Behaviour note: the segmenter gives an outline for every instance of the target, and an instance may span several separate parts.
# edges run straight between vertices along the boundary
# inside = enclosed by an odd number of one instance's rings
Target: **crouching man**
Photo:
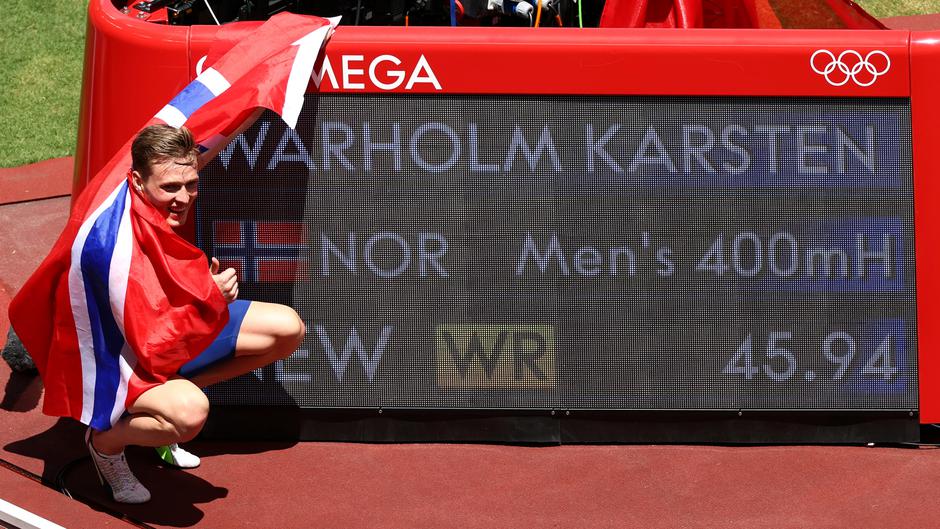
[[[295,351],[305,336],[305,325],[293,309],[282,305],[238,299],[238,280],[235,269],[219,270],[219,263],[214,257],[206,270],[228,303],[229,321],[213,343],[181,368],[176,376],[144,392],[128,407],[123,417],[107,430],[88,429],[86,443],[103,484],[107,481],[116,502],[141,503],[150,500],[150,492],[137,479],[129,468],[123,452],[127,445],[155,447],[164,460],[179,467],[190,468],[199,465],[199,458],[182,449],[178,444],[193,439],[202,429],[209,411],[209,402],[200,388],[235,377],[289,356]],[[138,198],[147,201],[175,231],[187,222],[197,196],[199,160],[197,147],[190,132],[184,128],[177,129],[166,125],[153,125],[142,130],[132,144],[131,188]]]

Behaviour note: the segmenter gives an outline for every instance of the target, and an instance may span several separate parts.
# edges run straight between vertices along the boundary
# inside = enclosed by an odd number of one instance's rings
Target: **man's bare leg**
[[[208,414],[209,404],[205,395],[196,385],[185,379],[180,378],[170,380],[143,393],[128,410],[129,415],[121,419],[109,430],[92,432],[92,444],[99,453],[110,455],[117,454],[123,451],[126,445],[135,445],[156,447],[190,440],[198,434],[204,424]]]
[[[93,433],[92,442],[96,450],[103,454],[118,454],[128,445],[156,447],[189,441],[196,436],[204,424],[208,414],[209,404],[205,395],[199,388],[232,378],[286,357],[293,353],[306,335],[304,324],[294,310],[286,306],[261,302],[252,302],[241,324],[234,357],[214,365],[189,380],[181,378],[171,380],[146,392],[128,409],[129,415],[123,418],[109,430]]]
[[[217,363],[191,378],[192,383],[200,387],[205,387],[237,376],[267,365],[291,355],[304,339],[306,330],[303,322],[294,310],[287,306],[262,302],[252,302],[242,322],[237,339],[234,357]]]

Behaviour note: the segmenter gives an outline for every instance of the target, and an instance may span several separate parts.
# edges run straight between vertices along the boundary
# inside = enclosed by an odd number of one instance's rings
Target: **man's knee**
[[[303,341],[306,335],[306,328],[304,323],[295,310],[287,306],[283,306],[283,311],[282,322],[278,334],[279,350],[281,358],[285,358],[291,355],[300,345]]]
[[[209,410],[209,401],[202,392],[198,391],[175,396],[168,414],[165,419],[170,422],[180,443],[191,440],[200,432],[206,421]]]
[[[303,321],[294,309],[285,305],[258,302],[257,305],[253,304],[242,324],[237,344],[237,354],[246,355],[264,355],[268,361],[274,361],[288,357],[300,346],[306,335],[306,328]]]

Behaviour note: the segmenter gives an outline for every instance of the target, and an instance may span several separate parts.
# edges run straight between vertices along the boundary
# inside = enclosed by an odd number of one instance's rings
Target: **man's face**
[[[186,222],[190,210],[196,198],[199,175],[194,165],[190,165],[189,160],[181,159],[170,159],[151,164],[151,171],[148,177],[144,178],[137,171],[133,171],[133,180],[135,185],[155,208],[162,214],[172,228],[178,228]]]

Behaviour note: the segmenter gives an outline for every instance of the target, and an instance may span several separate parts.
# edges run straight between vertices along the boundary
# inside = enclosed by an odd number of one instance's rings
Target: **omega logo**
[[[398,89],[404,82],[404,90],[411,90],[418,84],[429,84],[436,90],[443,90],[434,72],[423,54],[419,58],[414,65],[404,65],[402,60],[393,55],[383,54],[371,59],[368,63],[363,55],[342,55],[338,64],[334,66],[329,56],[325,56],[323,64],[318,72],[315,68],[312,77],[318,88],[325,78],[334,90],[365,90],[367,81],[372,87],[388,91]]]
[[[423,53],[413,66],[402,67],[403,61],[396,56],[385,54],[372,58],[366,66],[364,55],[342,55],[339,63],[335,68],[329,57],[325,55],[323,64],[318,72],[315,67],[312,78],[318,89],[325,78],[333,90],[365,90],[367,80],[370,85],[381,90],[390,91],[399,88],[404,82],[404,90],[411,90],[418,84],[429,84],[436,90],[443,90],[436,75]],[[196,64],[196,76],[202,73],[207,56],[202,56]]]

